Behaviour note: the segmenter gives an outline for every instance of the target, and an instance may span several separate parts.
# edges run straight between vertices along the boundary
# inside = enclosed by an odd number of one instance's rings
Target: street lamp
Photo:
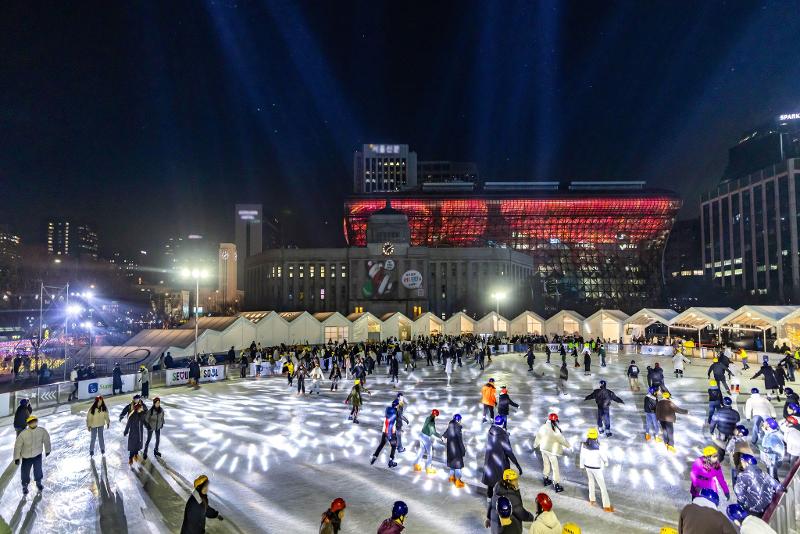
[[[66,381],[67,373],[66,374],[68,355],[68,329],[70,317],[77,316],[81,313],[82,309],[79,305],[69,304],[69,293],[67,288],[66,297],[66,305],[64,337],[64,381]]]
[[[499,316],[500,314],[500,301],[505,299],[507,295],[506,294],[505,292],[493,292],[491,295],[492,298],[496,300],[496,312]]]
[[[92,336],[93,338],[92,329],[93,325],[91,321],[87,321],[82,324],[83,328],[87,329],[89,333],[89,357],[90,363],[92,360]]]
[[[186,279],[194,279],[196,283],[195,304],[194,314],[195,322],[195,330],[194,353],[195,360],[197,360],[198,352],[197,341],[198,343],[198,320],[199,298],[199,280],[208,277],[208,271],[195,268],[191,269],[185,268],[181,272],[181,276]]]

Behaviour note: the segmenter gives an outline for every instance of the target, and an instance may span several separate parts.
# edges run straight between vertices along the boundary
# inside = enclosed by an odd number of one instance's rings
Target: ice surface
[[[106,432],[106,456],[88,457],[89,433],[85,429],[86,402],[39,412],[40,422],[53,436],[53,454],[44,461],[46,489],[41,496],[22,497],[18,468],[11,463],[0,476],[0,515],[14,532],[141,533],[177,532],[194,477],[205,472],[211,479],[210,501],[227,520],[209,520],[209,532],[317,533],[321,514],[336,496],[348,501],[343,533],[374,533],[396,499],[408,502],[407,533],[484,533],[485,489],[479,482],[488,425],[481,425],[480,387],[492,376],[498,385],[508,385],[511,398],[522,405],[508,420],[512,443],[524,470],[521,486],[525,506],[534,510],[534,496],[542,490],[540,458],[532,453],[533,435],[551,410],[560,413],[562,430],[574,447],[562,461],[565,492],[558,494],[547,488],[561,522],[578,522],[584,533],[657,532],[661,526],[676,525],[680,509],[689,501],[689,466],[708,442],[702,431],[706,402],[705,371],[709,361],[696,360],[682,380],[671,379],[671,362],[666,358],[636,357],[642,369],[652,361],[661,361],[674,400],[692,413],[677,418],[677,454],[668,453],[663,445],[643,441],[642,394],[630,394],[624,372],[631,357],[609,358],[609,367],[594,366],[591,377],[570,366],[569,396],[558,398],[554,387],[558,365],[545,365],[543,355],[537,355],[536,376],[531,376],[520,354],[497,356],[483,373],[471,364],[455,369],[451,388],[447,388],[443,368],[420,366],[408,375],[401,370],[401,387],[393,389],[382,372],[367,379],[369,390],[357,426],[346,420],[350,408],[343,403],[352,381],[334,394],[323,388],[321,397],[296,397],[283,377],[238,380],[204,385],[196,391],[183,386],[156,390],[167,413],[161,441],[162,460],[153,458],[129,469],[123,425],[116,419],[128,396],[108,399],[112,417],[112,428]],[[577,451],[587,429],[595,425],[595,403],[582,400],[602,377],[626,403],[612,406],[613,438],[601,438],[609,447],[612,459],[605,476],[616,513],[610,514],[589,506],[585,474],[577,468]],[[467,452],[464,489],[458,491],[448,481],[443,446],[435,441],[434,477],[413,472],[417,435],[425,418],[434,407],[441,411],[436,430],[443,432],[453,413],[462,413]],[[398,468],[387,469],[388,446],[373,467],[368,461],[380,437],[383,410],[399,390],[409,403],[405,413],[412,423],[404,431],[405,453],[397,455]],[[9,417],[0,430],[0,454],[11,459],[15,434]],[[749,380],[742,380],[742,391],[750,390]]]

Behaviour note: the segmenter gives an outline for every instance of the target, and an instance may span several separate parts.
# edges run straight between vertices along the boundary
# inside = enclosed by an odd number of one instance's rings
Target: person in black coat
[[[166,369],[169,369],[173,367],[174,363],[173,357],[172,357],[170,352],[167,352],[167,353],[164,359],[164,365]]]
[[[665,384],[664,377],[663,368],[661,368],[659,362],[656,362],[652,368],[648,366],[647,371],[648,386],[653,387],[662,391],[668,391],[668,390]]]
[[[785,418],[791,415],[797,416],[797,414],[789,412],[789,406],[792,404],[796,404],[800,405],[800,398],[794,391],[791,387],[784,388],[784,392],[786,395],[786,401],[783,410],[783,417]]]
[[[487,439],[482,477],[481,482],[487,486],[487,497],[491,499],[495,484],[502,479],[503,472],[510,467],[512,461],[517,468],[517,470],[521,476],[522,469],[512,449],[508,433],[501,427],[504,421],[503,417],[498,415],[489,431]]]
[[[732,401],[730,397],[725,397],[722,402],[722,407],[718,408],[714,414],[711,422],[710,433],[713,435],[715,429],[719,431],[723,441],[727,442],[729,438],[733,435],[736,426],[740,420],[740,416],[738,412],[732,408]]]
[[[774,395],[779,387],[777,378],[775,372],[766,360],[759,370],[751,379],[755,379],[760,376],[763,377],[765,385],[765,389],[771,390]]]
[[[533,370],[533,366],[535,362],[535,356],[533,352],[532,348],[529,347],[526,356],[526,360],[529,368],[528,371],[532,372]]]
[[[450,481],[454,483],[458,488],[465,486],[461,479],[464,465],[464,459],[466,452],[462,434],[461,415],[455,414],[443,436],[447,443],[446,452],[446,460],[450,473]]]
[[[194,482],[194,490],[190,496],[185,507],[183,521],[180,534],[205,534],[206,518],[216,518],[222,522],[223,518],[218,511],[209,505],[208,500],[209,480],[206,475],[200,475]]]
[[[603,434],[604,428],[607,436],[611,436],[610,406],[612,401],[622,404],[625,402],[617,396],[612,390],[607,389],[605,380],[601,380],[597,389],[593,390],[593,392],[586,396],[584,400],[594,399],[597,405],[597,423],[599,432]]]
[[[519,405],[512,400],[509,395],[506,386],[501,386],[501,392],[498,398],[498,415],[503,416],[504,419],[503,428],[507,430],[507,421],[510,410],[510,407],[519,408]]]
[[[27,426],[27,418],[31,415],[33,411],[28,400],[26,399],[20,399],[19,404],[15,412],[14,419],[14,426],[17,437]]]
[[[117,394],[117,392],[122,393],[123,384],[122,377],[122,372],[119,363],[116,363],[114,368],[112,372],[112,395]]]
[[[200,373],[200,366],[197,360],[193,359],[189,365],[189,386],[199,387]]]
[[[143,448],[144,438],[144,421],[145,415],[143,409],[142,404],[136,404],[133,412],[128,418],[125,430],[123,435],[128,437],[129,465],[132,465],[133,461],[138,459],[138,452]]]
[[[726,376],[731,377],[733,376],[727,365],[725,365],[717,358],[715,358],[713,363],[709,367],[707,373],[707,377],[713,376],[722,389],[724,387],[727,394],[730,394],[730,389],[726,381]]]
[[[591,374],[591,355],[589,351],[584,351],[584,374],[587,375]]]

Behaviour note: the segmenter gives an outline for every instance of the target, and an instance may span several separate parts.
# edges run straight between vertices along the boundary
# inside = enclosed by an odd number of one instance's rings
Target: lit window
[[[315,267],[314,265],[310,265],[309,268],[309,276],[310,278],[314,278],[315,274]]]
[[[320,300],[324,300],[325,298],[325,290],[326,289],[322,288],[320,290]]]

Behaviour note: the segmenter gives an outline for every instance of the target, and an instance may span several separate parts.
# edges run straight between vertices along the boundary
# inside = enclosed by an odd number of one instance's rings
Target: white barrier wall
[[[109,376],[92,379],[83,380],[78,382],[78,399],[83,400],[91,399],[99,395],[106,396],[112,396],[113,377]],[[133,374],[122,375],[122,393],[132,392],[137,389],[136,379],[137,375]]]
[[[200,382],[213,382],[225,379],[225,365],[219,365],[217,366],[204,366],[200,367]],[[185,384],[189,383],[189,368],[181,368],[177,369],[169,369],[166,373],[166,385],[169,386]]]

